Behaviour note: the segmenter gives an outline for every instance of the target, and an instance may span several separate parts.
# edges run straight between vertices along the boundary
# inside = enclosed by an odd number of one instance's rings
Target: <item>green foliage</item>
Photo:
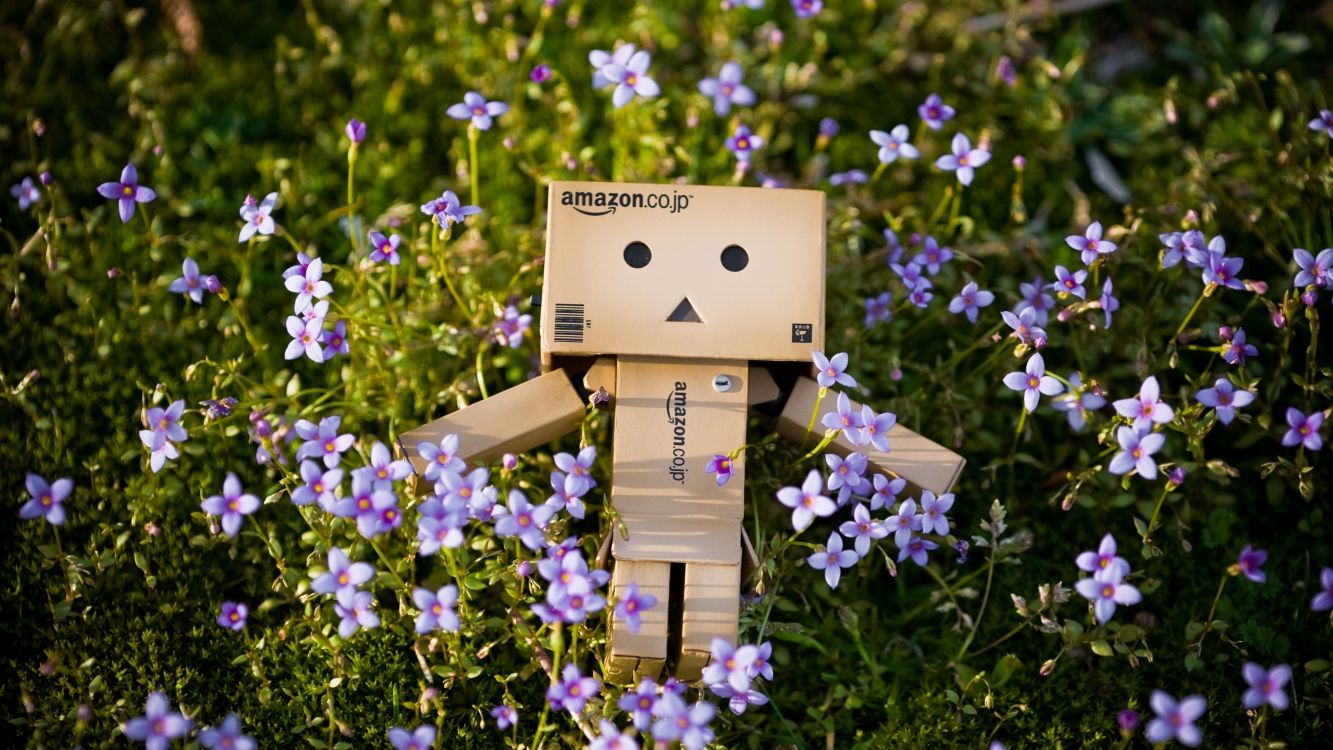
[[[515,575],[513,547],[478,533],[456,556],[416,559],[408,527],[370,547],[349,526],[291,506],[291,474],[257,466],[247,432],[251,409],[295,420],[339,414],[354,434],[380,440],[524,380],[539,364],[531,336],[517,351],[491,343],[493,319],[541,289],[545,184],[567,178],[753,185],[721,143],[742,120],[768,141],[756,168],[791,184],[826,188],[828,173],[875,165],[867,130],[916,122],[915,105],[936,90],[960,110],[943,134],[916,129],[922,160],[892,166],[873,185],[828,188],[828,351],[848,351],[869,403],[966,456],[951,539],[972,541],[966,563],[942,543],[928,571],[874,552],[832,592],[803,563],[812,537],[791,544],[773,492],[812,468],[761,419],[750,428],[747,526],[762,559],[758,598],[741,609],[742,639],[774,642],[771,705],[715,724],[725,747],[985,747],[993,737],[1013,747],[1102,747],[1117,741],[1116,710],[1145,707],[1151,689],[1208,695],[1207,745],[1241,744],[1258,731],[1240,706],[1242,662],[1294,665],[1293,709],[1267,719],[1264,736],[1311,748],[1329,734],[1329,620],[1308,610],[1321,566],[1333,564],[1327,455],[1280,447],[1283,408],[1328,409],[1333,386],[1317,318],[1291,293],[1291,249],[1333,246],[1329,139],[1305,128],[1326,101],[1329,14],[1263,2],[1246,11],[1113,4],[1087,13],[987,21],[996,3],[830,3],[817,18],[798,22],[782,0],[761,11],[575,1],[546,12],[538,1],[223,4],[45,3],[1,10],[3,184],[50,170],[57,182],[32,212],[0,203],[6,254],[0,260],[0,500],[17,509],[27,471],[76,480],[65,526],[13,519],[0,533],[4,588],[0,746],[112,748],[153,689],[206,725],[235,710],[263,746],[382,747],[389,726],[439,725],[441,747],[492,747],[544,733],[545,747],[581,747],[582,735],[565,717],[538,730],[550,656],[561,652],[594,669],[605,647],[604,617],[559,636],[526,612],[536,587]],[[1104,412],[1078,435],[1045,406],[1018,426],[1019,399],[998,382],[1024,355],[991,338],[1025,282],[1079,259],[1061,240],[1098,218],[1121,247],[1108,266],[1123,306],[1106,332],[1098,308],[1077,307],[1069,324],[1052,321],[1047,367],[1124,397],[1155,373],[1178,413],[1163,457],[1190,471],[1180,489],[1106,475],[1114,424]],[[291,297],[280,278],[298,248],[325,258],[353,354],[324,365],[283,359]],[[1158,267],[1158,233],[1194,227],[1223,236],[1267,295],[1222,290],[1199,303],[1198,273]],[[374,564],[381,627],[339,640],[331,605],[308,590],[333,543]],[[1072,587],[1075,556],[1110,530],[1146,599],[1097,627]],[[909,308],[884,262],[883,228],[934,235],[962,255],[937,277],[932,309]],[[615,110],[589,83],[588,52],[620,41],[651,49],[664,96]],[[235,414],[208,422],[192,410],[181,457],[153,475],[137,433],[144,407],[228,396],[242,401]],[[432,588],[462,577],[464,632],[417,639],[397,577]],[[235,541],[212,532],[198,505],[233,470],[266,502]],[[728,121],[694,87],[729,59],[741,60],[760,103]],[[966,191],[930,166],[955,129],[990,143],[995,156]],[[466,130],[443,111],[472,88],[512,104],[470,161]],[[129,161],[160,195],[126,226],[93,189]],[[1194,406],[1193,393],[1229,372],[1260,395],[1229,428]],[[469,203],[474,172],[484,213],[439,241],[416,207],[449,188]],[[278,191],[281,234],[237,244],[241,198]],[[228,290],[199,307],[165,290],[189,256]],[[1213,346],[1220,325],[1244,325],[1262,353],[1242,370],[1226,369]],[[404,237],[404,264],[395,271],[366,265],[364,229],[391,226]],[[969,278],[998,295],[975,329],[941,309]],[[539,499],[552,463],[542,449],[496,480]],[[1245,543],[1269,550],[1266,586],[1224,576]],[[597,496],[587,520],[549,535],[579,534],[589,555],[611,525]],[[347,206],[346,118],[370,123],[356,160],[354,204]],[[894,287],[894,322],[863,328],[863,299]],[[252,604],[250,627],[235,635],[214,622],[223,598]],[[583,433],[603,450],[596,473],[609,480],[609,419],[595,413]],[[515,734],[496,733],[488,709],[507,700],[521,711]],[[1014,59],[1018,83],[1008,88],[993,72],[1001,54]],[[816,137],[824,115],[843,127],[831,142]],[[556,74],[540,86],[526,77],[538,61]]]

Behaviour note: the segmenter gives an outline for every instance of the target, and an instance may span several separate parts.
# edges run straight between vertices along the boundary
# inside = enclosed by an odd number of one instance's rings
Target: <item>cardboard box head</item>
[[[824,345],[825,194],[808,190],[579,182],[552,182],[549,192],[547,242],[541,310],[541,342],[543,361],[566,356],[625,355],[803,362]]]

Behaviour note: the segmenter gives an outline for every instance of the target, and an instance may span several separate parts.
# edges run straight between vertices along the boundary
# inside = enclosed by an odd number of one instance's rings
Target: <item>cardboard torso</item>
[[[715,454],[728,454],[745,443],[747,418],[748,368],[745,360],[712,360],[622,357],[618,359],[613,445],[612,503],[629,535],[613,533],[613,554],[617,559],[670,562],[738,563],[741,555],[740,538],[744,507],[744,457],[739,457],[732,463],[733,475],[723,486],[718,486],[715,475],[704,470]]]

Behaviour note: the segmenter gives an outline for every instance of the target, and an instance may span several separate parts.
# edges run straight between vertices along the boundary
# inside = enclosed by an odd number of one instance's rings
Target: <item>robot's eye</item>
[[[738,245],[729,245],[722,251],[720,260],[723,267],[727,270],[733,272],[738,272],[747,267],[749,258],[747,251],[742,247]]]
[[[646,266],[650,263],[652,256],[650,248],[644,243],[640,241],[633,241],[626,246],[623,255],[625,263],[630,267],[638,269]]]

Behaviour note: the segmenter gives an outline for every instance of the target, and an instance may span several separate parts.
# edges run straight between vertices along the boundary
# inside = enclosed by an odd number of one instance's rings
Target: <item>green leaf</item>
[[[1104,640],[1098,640],[1091,643],[1091,649],[1094,654],[1105,657],[1113,656],[1114,651],[1108,642]]]

